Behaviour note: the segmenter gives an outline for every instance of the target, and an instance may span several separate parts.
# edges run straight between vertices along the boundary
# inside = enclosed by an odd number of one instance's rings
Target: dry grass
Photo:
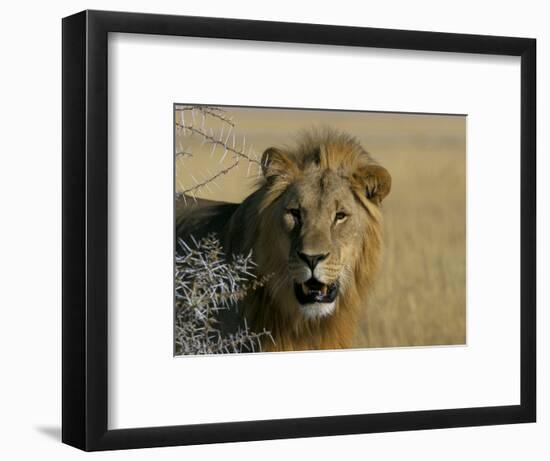
[[[385,248],[381,270],[356,337],[356,347],[412,346],[442,344],[464,344],[466,335],[465,322],[466,291],[465,286],[465,167],[464,156],[457,152],[425,151],[420,152],[410,151],[385,154],[384,163],[395,178],[393,191],[384,205],[385,227]]]

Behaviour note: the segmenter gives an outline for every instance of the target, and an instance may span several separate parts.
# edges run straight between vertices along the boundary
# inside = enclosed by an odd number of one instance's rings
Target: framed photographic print
[[[85,451],[513,423],[536,421],[535,325],[536,289],[535,39],[228,19],[86,11],[63,19],[63,441]]]

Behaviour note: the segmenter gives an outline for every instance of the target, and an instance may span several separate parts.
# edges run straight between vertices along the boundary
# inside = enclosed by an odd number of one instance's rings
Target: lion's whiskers
[[[350,285],[352,281],[353,273],[352,269],[347,265],[343,265],[340,274],[340,286],[342,291],[346,291],[347,289]]]

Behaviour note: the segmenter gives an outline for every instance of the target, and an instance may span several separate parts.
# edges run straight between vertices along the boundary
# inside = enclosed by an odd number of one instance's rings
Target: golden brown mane
[[[276,232],[278,216],[277,203],[293,183],[314,171],[331,171],[344,178],[355,199],[365,214],[366,224],[363,234],[348,244],[353,246],[355,258],[346,288],[338,298],[336,311],[332,315],[320,318],[306,318],[296,309],[287,309],[274,293],[278,293],[275,280],[253,292],[245,301],[244,312],[249,325],[253,331],[270,330],[276,344],[266,341],[263,349],[271,351],[350,348],[358,317],[365,304],[368,292],[379,264],[382,236],[382,218],[379,204],[389,192],[391,180],[386,170],[376,164],[369,155],[353,137],[329,130],[304,133],[294,148],[268,149],[263,155],[264,177],[257,190],[238,207],[225,230],[224,242],[228,252],[237,253],[252,249],[259,276],[284,273],[286,268],[282,265],[276,242],[283,237]]]

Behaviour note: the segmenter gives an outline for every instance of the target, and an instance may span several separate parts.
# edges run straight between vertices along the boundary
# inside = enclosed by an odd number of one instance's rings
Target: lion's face
[[[356,266],[361,259],[370,231],[376,224],[379,202],[389,191],[387,171],[376,165],[358,163],[352,167],[356,169],[324,167],[323,162],[297,164],[279,151],[270,150],[271,162],[279,162],[270,178],[273,189],[280,187],[281,193],[270,208],[270,229],[266,229],[273,237],[269,252],[270,264],[278,269],[278,276],[272,286],[273,296],[280,299],[279,305],[298,310],[307,318],[312,319],[326,317],[335,312],[340,297],[353,286]],[[386,179],[386,183],[381,182],[382,177]]]
[[[352,276],[356,256],[368,223],[368,213],[355,199],[347,181],[332,170],[312,172],[297,180],[287,191],[282,198],[279,210],[282,239],[288,259],[288,273],[293,292],[301,310],[308,317],[319,317],[329,315],[334,311],[339,292],[345,289]]]

